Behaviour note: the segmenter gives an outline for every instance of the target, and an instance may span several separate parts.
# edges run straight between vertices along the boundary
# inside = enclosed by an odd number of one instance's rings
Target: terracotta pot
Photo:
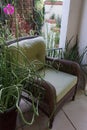
[[[0,130],[15,130],[16,126],[17,110],[16,107],[11,107],[13,108],[9,109],[3,113],[0,113]]]
[[[63,5],[63,1],[52,1],[48,0],[43,3],[46,5]]]
[[[44,22],[47,22],[51,24],[56,24],[56,20],[54,19],[49,19]]]

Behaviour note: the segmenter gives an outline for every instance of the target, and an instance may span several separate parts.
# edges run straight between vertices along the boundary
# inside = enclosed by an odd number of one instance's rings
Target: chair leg
[[[73,102],[75,100],[75,96],[76,96],[77,89],[75,89],[75,91],[73,95],[72,100]]]
[[[76,100],[75,99],[76,94],[74,94],[72,98],[72,101]]]
[[[54,115],[52,115],[52,116],[49,120],[49,128],[51,129],[53,125],[54,117]]]

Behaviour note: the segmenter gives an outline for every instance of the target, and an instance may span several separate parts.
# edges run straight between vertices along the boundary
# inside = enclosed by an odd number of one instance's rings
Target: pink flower
[[[3,8],[4,13],[8,15],[12,15],[14,12],[14,6],[13,6],[10,4],[9,4]]]

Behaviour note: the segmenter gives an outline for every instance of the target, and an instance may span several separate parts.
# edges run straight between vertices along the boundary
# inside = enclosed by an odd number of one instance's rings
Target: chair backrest
[[[36,67],[36,69],[40,69],[44,65],[45,61],[46,48],[44,38],[40,36],[36,37],[29,38],[31,37],[27,38],[29,37],[23,39],[22,37],[19,41],[18,39],[18,43],[16,40],[9,42],[8,41],[8,45],[10,43],[9,47],[11,54],[13,58],[13,59],[17,59],[19,63],[23,65],[27,64],[27,65],[31,63],[33,64],[33,62]]]

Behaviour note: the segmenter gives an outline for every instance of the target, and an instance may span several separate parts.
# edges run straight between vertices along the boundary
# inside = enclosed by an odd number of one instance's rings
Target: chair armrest
[[[46,57],[46,61],[47,63],[52,65],[53,66],[54,66],[57,70],[59,66],[59,70],[64,72],[69,73],[74,75],[79,76],[81,70],[79,64],[73,61],[62,59],[54,58]]]
[[[44,94],[42,98],[41,99],[40,101],[39,99],[39,107],[49,118],[51,116],[55,109],[56,105],[56,91],[54,87],[48,82],[42,79],[43,80],[39,79],[36,79],[34,82],[34,84],[37,84],[37,86],[40,86],[42,90],[42,93],[40,94]],[[26,90],[25,92],[24,90],[21,96],[21,97],[30,102],[32,102],[31,97],[27,94]],[[36,103],[38,99],[37,98],[38,97],[34,97],[36,98],[35,102]],[[27,87],[29,87],[29,84],[27,84]]]
[[[55,69],[59,69],[59,70],[64,72],[67,73],[77,76],[78,79],[77,84],[79,85],[80,84],[81,76],[81,69],[79,64],[73,61],[62,59],[54,58],[46,57],[46,61],[48,65],[49,64],[53,65],[53,67],[57,68]]]
[[[62,59],[64,57],[63,53],[63,49],[61,48],[49,48],[51,49],[46,49],[46,56],[54,58],[58,58]]]
[[[40,80],[36,80],[35,83],[37,83],[39,85],[40,83],[41,87],[43,87],[45,91],[44,99],[42,101],[41,99],[40,106],[40,107],[43,111],[44,112],[49,116],[52,116],[50,115],[54,112],[56,105],[56,91],[54,87],[52,86],[53,85],[48,82],[44,80],[38,81]]]

